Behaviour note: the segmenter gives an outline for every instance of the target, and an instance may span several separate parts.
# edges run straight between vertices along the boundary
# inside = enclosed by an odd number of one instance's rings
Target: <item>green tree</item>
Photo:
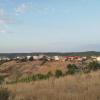
[[[70,64],[67,66],[68,70],[68,74],[75,74],[77,69],[77,66],[74,64]]]
[[[0,83],[1,85],[4,81],[4,77],[2,76],[0,76]]]
[[[43,80],[41,79],[45,79],[45,75],[41,74],[36,74],[36,79]]]
[[[63,76],[63,74],[61,70],[56,70],[55,75],[58,79],[60,77]]]
[[[92,63],[91,61],[88,65],[88,67],[90,70],[94,70],[94,71],[98,69],[100,69],[100,64],[98,62],[94,61]]]
[[[52,72],[50,70],[47,74],[47,78],[49,78],[53,76]]]

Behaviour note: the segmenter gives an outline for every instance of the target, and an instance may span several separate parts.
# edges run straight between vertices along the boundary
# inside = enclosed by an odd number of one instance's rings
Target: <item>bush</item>
[[[36,74],[36,79],[39,80],[47,79],[49,77],[47,75],[41,74]]]
[[[52,72],[50,70],[47,74],[48,79],[49,78],[53,76]]]
[[[2,76],[0,76],[0,84],[2,84],[4,80],[4,77]]]
[[[10,96],[11,92],[7,90],[9,89],[6,88],[2,88],[1,86],[0,91],[0,100],[8,100]]]
[[[70,64],[67,66],[68,70],[68,74],[75,74],[77,70],[77,66],[74,64]]]
[[[61,70],[56,70],[55,75],[58,79],[60,77],[63,76],[63,74]]]
[[[88,67],[90,70],[94,70],[94,71],[98,69],[100,69],[100,64],[98,62],[94,61],[92,63],[91,61],[88,65]]]
[[[33,73],[32,78],[32,80],[35,81],[36,79],[36,77]]]

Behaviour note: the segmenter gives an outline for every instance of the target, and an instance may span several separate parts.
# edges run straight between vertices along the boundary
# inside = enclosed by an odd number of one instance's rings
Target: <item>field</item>
[[[30,76],[32,74],[40,73],[45,74],[49,72],[50,70],[53,74],[57,69],[63,70],[61,71],[64,71],[69,63],[70,62],[59,62],[61,61],[57,62],[46,62],[46,63],[42,65],[40,64],[44,61],[35,61],[29,62],[31,61],[27,62],[21,62],[17,63],[16,61],[9,61],[11,62],[7,62],[1,65],[0,68],[0,75],[7,77],[5,78],[8,82],[9,81],[15,80],[22,77]]]
[[[6,87],[11,91],[13,92],[15,98],[12,99],[15,100],[100,100],[100,71],[96,71],[98,72],[92,72],[88,74],[78,74],[73,76],[69,75],[61,78],[56,79],[54,78],[53,77],[47,80],[38,81],[34,81],[29,83],[21,83],[8,85],[4,85],[4,87]]]
[[[73,62],[66,61],[66,62],[59,61],[47,62],[43,64],[42,65],[43,61],[29,61],[25,62],[9,61],[11,62],[7,62],[1,65],[0,66],[0,75],[4,76],[5,77],[5,81],[4,82],[1,86],[8,89],[11,93],[10,95],[10,99],[8,100],[100,100],[100,70],[94,71],[92,69],[90,73],[86,73],[80,72],[73,75],[68,74],[60,76],[59,78],[55,77],[55,71],[59,70],[65,73],[64,71],[68,70],[67,65],[73,63]],[[19,81],[11,84],[6,84],[6,82],[7,82],[20,79],[21,78],[29,76],[29,77],[33,74],[39,74],[37,73],[45,74],[50,71],[54,74],[50,77],[46,79],[33,80],[26,82],[28,81],[21,82],[23,81]],[[95,68],[98,65],[100,68],[100,65],[94,63]],[[80,63],[74,62],[77,65]],[[4,100],[5,99],[1,99],[0,97],[0,100]],[[5,100],[7,100],[6,98]]]

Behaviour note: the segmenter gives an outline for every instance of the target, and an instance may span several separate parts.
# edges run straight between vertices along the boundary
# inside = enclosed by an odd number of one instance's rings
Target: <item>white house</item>
[[[33,56],[33,60],[39,60],[39,57],[37,56]]]
[[[52,58],[56,61],[59,61],[60,60],[59,56],[55,56]]]
[[[96,58],[99,63],[100,61],[100,57],[98,57]]]
[[[39,54],[38,59],[43,59],[44,57],[44,55],[40,55]]]
[[[31,57],[32,56],[26,56],[26,57],[28,61]]]

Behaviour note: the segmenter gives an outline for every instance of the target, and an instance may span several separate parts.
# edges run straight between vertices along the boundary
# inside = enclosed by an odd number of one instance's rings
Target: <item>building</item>
[[[100,57],[97,57],[96,59],[99,63],[100,61]]]

